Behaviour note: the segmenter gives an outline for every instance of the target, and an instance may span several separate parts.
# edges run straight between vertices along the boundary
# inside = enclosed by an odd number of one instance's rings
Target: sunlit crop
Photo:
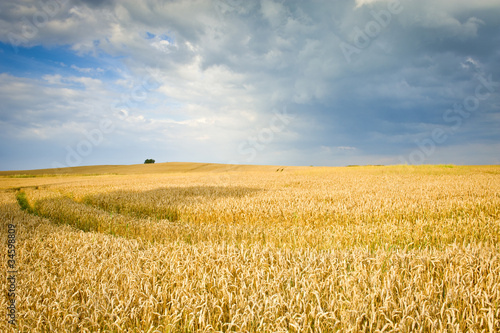
[[[146,332],[360,332],[390,331],[403,332],[499,332],[500,326],[500,167],[420,166],[313,168],[248,168],[243,171],[221,170],[119,175],[121,174],[41,177],[0,177],[0,214],[2,244],[6,244],[7,223],[17,225],[17,263],[18,267],[17,324],[15,328],[0,320],[0,331],[44,332],[49,331],[72,332],[121,331]],[[7,297],[2,297],[0,315],[5,319]],[[1,271],[6,272],[6,251],[2,251]]]

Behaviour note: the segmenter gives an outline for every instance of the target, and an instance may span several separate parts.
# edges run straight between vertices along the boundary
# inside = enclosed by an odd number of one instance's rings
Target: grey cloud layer
[[[376,19],[391,6],[392,1],[244,1],[240,0],[194,1],[80,1],[65,2],[56,13],[26,41],[25,45],[69,45],[80,54],[124,56],[123,62],[132,75],[139,79],[144,76],[146,67],[157,68],[160,73],[157,102],[146,112],[138,106],[128,111],[135,117],[137,137],[153,132],[170,144],[175,144],[176,138],[195,154],[210,149],[220,162],[231,159],[246,160],[236,152],[238,144],[265,127],[274,110],[287,105],[297,113],[297,120],[286,129],[292,134],[287,142],[274,141],[267,152],[262,152],[254,162],[273,163],[272,153],[290,158],[290,164],[307,164],[312,157],[327,163],[341,163],[345,157],[362,161],[372,159],[397,162],[394,152],[403,153],[412,147],[415,138],[424,137],[436,126],[449,126],[443,122],[443,112],[472,93],[477,84],[476,74],[491,75],[500,82],[500,4],[496,1],[401,1],[399,13],[392,14],[385,26]],[[62,111],[57,116],[41,109],[47,102],[19,98],[23,91],[6,93],[7,105],[24,113],[35,112],[40,127],[45,128],[56,118],[65,125],[80,122],[77,109],[98,95],[100,102],[89,103],[95,108],[110,105],[117,96],[87,85],[80,102],[67,102],[67,94],[76,92],[62,87],[58,96],[57,87],[46,88],[39,98],[47,98]],[[499,140],[493,129],[499,127],[499,93],[481,104],[480,111],[462,127],[463,135],[452,136],[442,147],[466,143],[479,145],[490,154],[492,141]],[[37,1],[9,2],[0,4],[0,36],[3,42],[9,42],[9,33],[23,36],[23,16],[31,21],[41,9]],[[359,44],[359,30],[366,36],[370,22],[379,22],[379,31],[373,30],[367,46]],[[14,117],[2,113],[3,124],[21,126]],[[346,58],[341,43],[355,47],[357,51]],[[354,147],[358,149],[320,149],[326,147]],[[487,133],[488,140],[477,139],[480,132]],[[119,127],[122,131],[130,131],[124,121]],[[156,38],[145,38],[147,32],[155,34]],[[15,79],[3,76],[4,83]],[[301,149],[286,149],[287,144]],[[39,111],[29,105],[40,105]]]

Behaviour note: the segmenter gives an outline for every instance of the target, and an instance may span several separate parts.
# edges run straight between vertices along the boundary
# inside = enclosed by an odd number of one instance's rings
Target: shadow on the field
[[[179,219],[181,209],[204,203],[208,201],[213,202],[227,198],[241,198],[255,194],[264,189],[236,186],[191,186],[187,187],[167,187],[145,191],[125,191],[121,190],[113,192],[93,195],[89,195],[83,198],[82,202],[106,211],[129,215],[141,218],[148,217],[159,219],[167,219],[171,221],[175,221]]]

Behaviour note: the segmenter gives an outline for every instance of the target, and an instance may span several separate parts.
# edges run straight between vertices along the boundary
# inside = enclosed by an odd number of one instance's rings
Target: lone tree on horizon
[[[144,163],[145,164],[154,164],[155,162],[155,160],[153,159],[146,159]]]

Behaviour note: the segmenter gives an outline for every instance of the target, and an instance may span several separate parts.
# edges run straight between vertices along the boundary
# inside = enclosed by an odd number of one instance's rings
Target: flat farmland
[[[54,170],[0,172],[1,278],[6,282],[8,228],[14,226],[16,255],[16,327],[0,320],[0,331],[43,332],[345,332],[500,332],[500,166],[382,166],[326,167],[242,166],[190,163],[163,163],[152,165],[83,167]],[[0,315],[6,319],[8,304],[8,283],[1,282]]]

